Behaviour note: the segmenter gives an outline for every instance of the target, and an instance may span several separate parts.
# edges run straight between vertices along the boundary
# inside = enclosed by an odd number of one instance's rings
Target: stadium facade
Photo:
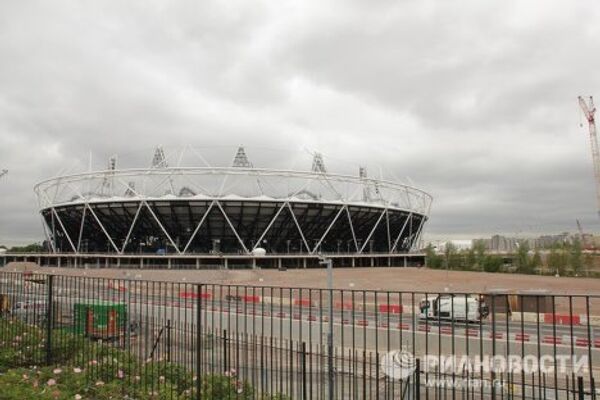
[[[50,253],[83,255],[94,254],[161,256],[217,255],[244,256],[300,255],[309,256],[320,254],[355,255],[380,254],[407,254],[415,249],[428,217],[432,199],[430,195],[421,190],[399,183],[368,177],[365,168],[359,168],[357,176],[328,172],[322,156],[316,152],[305,170],[262,168],[251,164],[244,148],[232,149],[233,161],[227,166],[208,165],[187,167],[169,165],[164,150],[160,147],[155,150],[150,168],[117,168],[117,159],[112,157],[106,170],[54,177],[37,184],[35,190]]]

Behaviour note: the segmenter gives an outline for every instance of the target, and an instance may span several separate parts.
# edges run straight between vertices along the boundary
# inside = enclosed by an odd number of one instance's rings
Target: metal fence
[[[209,395],[210,380],[235,378],[239,398],[274,399],[596,399],[594,379],[598,377],[597,363],[600,347],[600,296],[498,293],[430,293],[224,285],[9,273],[0,272],[0,307],[1,313],[0,347],[18,347],[15,365],[64,365],[92,369],[91,379],[119,378],[124,389],[167,390],[176,398],[220,398]],[[37,328],[40,339],[32,344],[23,338]],[[164,385],[164,375],[181,377],[177,385]]]

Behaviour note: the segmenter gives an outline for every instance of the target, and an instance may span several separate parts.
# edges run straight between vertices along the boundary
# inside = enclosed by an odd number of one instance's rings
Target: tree
[[[548,266],[551,271],[555,274],[562,276],[564,276],[566,272],[566,265],[565,261],[564,251],[560,250],[558,245],[553,245],[550,251],[548,258]]]
[[[482,262],[482,266],[485,272],[499,272],[502,266],[503,262],[502,258],[500,256],[494,255],[488,255],[483,258]]]
[[[441,256],[437,254],[436,255],[435,249],[432,244],[429,244],[425,250],[426,260],[426,265],[430,268],[435,269],[439,269],[443,267],[443,260]]]
[[[473,249],[475,253],[476,262],[477,266],[481,269],[483,269],[484,265],[485,254],[487,249],[486,244],[484,240],[475,240],[473,243]]]
[[[39,243],[28,244],[30,245],[20,246],[15,246],[11,248],[10,248],[9,252],[14,253],[36,253],[43,252],[44,250],[44,246]]]
[[[594,269],[594,257],[592,254],[588,253],[586,253],[583,257],[583,265],[587,275],[589,276],[589,271]]]
[[[465,264],[464,269],[467,270],[471,270],[476,268],[477,264],[477,255],[474,249],[472,248],[466,251]]]
[[[581,243],[579,239],[575,239],[571,248],[570,257],[570,264],[574,274],[578,276],[581,271],[582,267],[582,247]]]
[[[517,272],[522,273],[528,274],[532,273],[531,264],[529,258],[529,246],[526,240],[519,243],[517,254],[515,261],[517,269]]]
[[[447,269],[458,269],[460,266],[460,256],[458,255],[456,246],[452,242],[448,241],[445,245],[444,252],[445,260]]]
[[[535,273],[542,265],[541,255],[540,255],[539,251],[536,250],[531,260],[530,261],[530,265],[529,270],[530,268],[531,273]]]

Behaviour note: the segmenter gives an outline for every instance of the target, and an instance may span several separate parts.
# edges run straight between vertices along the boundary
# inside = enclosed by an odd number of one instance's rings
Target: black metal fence
[[[13,359],[0,359],[0,372],[14,366],[53,365],[86,370],[93,384],[109,382],[121,385],[124,393],[135,398],[135,391],[157,393],[165,398],[320,399],[596,399],[597,364],[600,348],[600,296],[493,293],[431,293],[244,286],[10,273],[0,274],[0,348],[15,350]]]

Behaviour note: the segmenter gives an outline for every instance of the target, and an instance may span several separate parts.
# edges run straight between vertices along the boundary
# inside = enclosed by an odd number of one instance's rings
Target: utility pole
[[[595,116],[596,109],[594,105],[592,96],[589,97],[589,104],[585,102],[582,96],[578,97],[579,104],[588,122],[590,141],[593,163],[596,188],[596,193],[599,217],[600,215],[600,152],[598,146],[598,142],[596,133]]]

